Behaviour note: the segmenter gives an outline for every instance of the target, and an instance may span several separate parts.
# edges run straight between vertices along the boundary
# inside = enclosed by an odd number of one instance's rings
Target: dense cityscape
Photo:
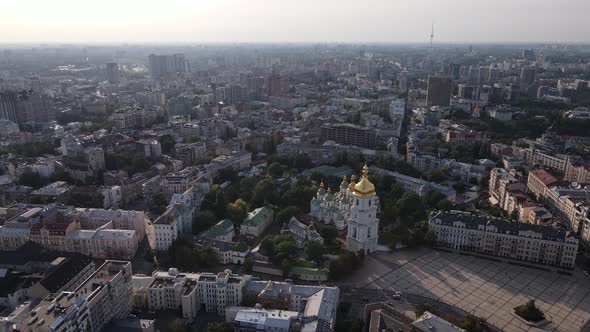
[[[209,331],[361,332],[408,331],[590,331],[590,45],[560,43],[437,43],[433,25],[428,42],[409,44],[365,43],[6,44],[0,46],[0,331]]]

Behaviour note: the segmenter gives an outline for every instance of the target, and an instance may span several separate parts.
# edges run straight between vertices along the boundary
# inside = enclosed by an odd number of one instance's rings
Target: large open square
[[[350,281],[367,288],[397,290],[420,295],[451,304],[480,317],[506,331],[539,331],[522,322],[512,314],[512,308],[525,302],[530,299],[535,299],[536,303],[544,312],[551,324],[543,327],[545,331],[580,331],[590,319],[590,280],[578,270],[571,276],[469,256],[426,249],[377,254],[368,257],[362,269],[352,277]]]

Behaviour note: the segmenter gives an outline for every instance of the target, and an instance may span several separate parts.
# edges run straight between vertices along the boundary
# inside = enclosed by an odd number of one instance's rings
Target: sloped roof
[[[250,212],[247,217],[243,222],[242,225],[245,226],[257,226],[264,223],[265,222],[270,218],[272,217],[273,212],[272,208],[268,207],[264,207],[258,208]]]
[[[205,236],[211,238],[215,238],[226,234],[231,230],[233,230],[233,222],[229,219],[223,219],[215,225],[210,228],[205,234]]]

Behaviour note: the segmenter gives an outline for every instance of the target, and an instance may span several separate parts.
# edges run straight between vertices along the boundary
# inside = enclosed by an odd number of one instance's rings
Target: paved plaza
[[[505,331],[539,331],[540,329],[530,327],[514,316],[512,308],[525,302],[530,299],[535,299],[537,304],[552,323],[541,329],[548,331],[580,331],[590,318],[590,280],[578,270],[571,276],[469,256],[426,249],[377,254],[367,257],[362,270],[351,277],[350,282],[369,288],[397,290],[429,297],[458,307],[463,310],[483,318]]]

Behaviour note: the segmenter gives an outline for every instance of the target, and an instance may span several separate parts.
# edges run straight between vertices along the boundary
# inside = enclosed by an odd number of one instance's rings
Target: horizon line
[[[84,41],[38,41],[16,42],[6,42],[0,41],[0,46],[5,45],[41,45],[109,45],[113,46],[130,45],[225,45],[229,44],[240,45],[272,45],[281,44],[286,45],[290,44],[301,45],[315,45],[319,44],[336,45],[342,44],[349,45],[421,45],[430,46],[430,41],[331,41],[132,41],[96,41],[92,42]],[[431,43],[433,46],[466,45],[548,45],[586,45],[590,46],[590,41],[440,41]]]

